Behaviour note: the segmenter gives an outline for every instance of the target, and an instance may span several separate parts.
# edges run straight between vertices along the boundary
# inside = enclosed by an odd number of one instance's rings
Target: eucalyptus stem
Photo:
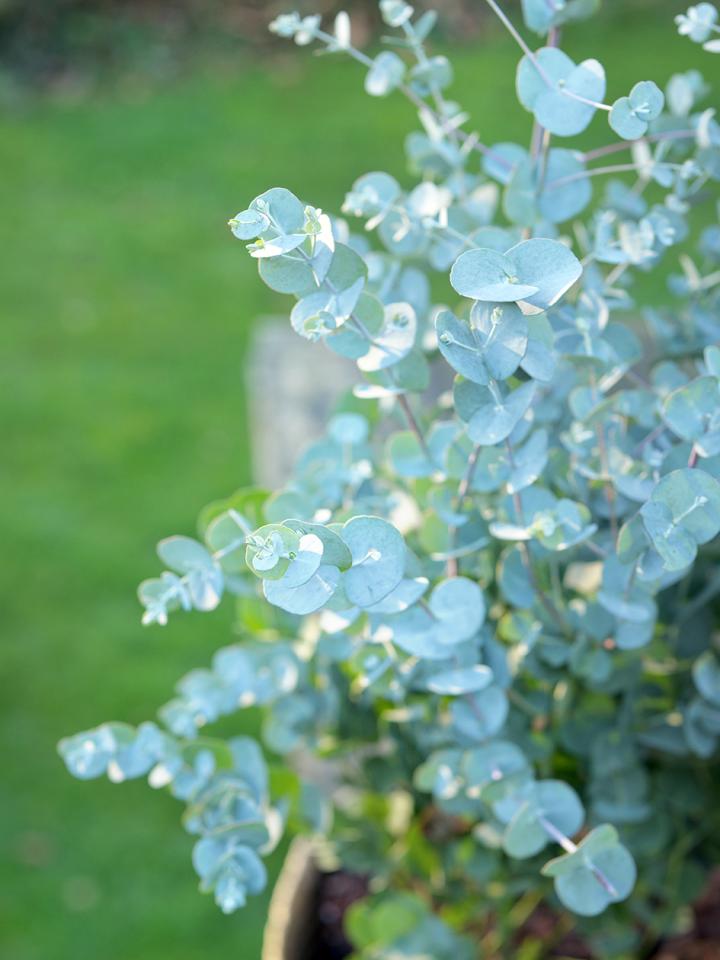
[[[476,133],[470,134],[458,128],[447,131],[451,137],[459,139],[463,145],[470,143],[472,149],[484,155],[492,158],[494,162],[506,169],[512,169],[512,164],[480,141]],[[447,119],[442,110],[435,110],[407,84],[401,83],[397,88],[416,108],[421,113],[426,113],[436,124],[444,132]],[[350,45],[343,49],[354,60],[369,69],[373,64],[373,60],[361,51]],[[318,28],[313,35],[327,45],[334,43],[334,39],[330,34]]]
[[[424,435],[414,414],[407,398],[404,393],[399,393],[398,402],[405,415],[409,427],[416,437],[424,454],[428,460],[432,462],[432,456]],[[376,346],[380,346],[376,342],[360,318],[352,311],[349,319],[353,322],[360,333],[364,336],[367,341]],[[335,294],[339,292],[335,284],[326,277],[325,282],[330,290]],[[300,250],[300,252],[306,260],[310,259],[304,251]],[[394,381],[393,371],[389,370],[389,374]]]
[[[720,572],[714,575],[708,582],[704,588],[688,601],[683,607],[678,617],[678,623],[682,623],[688,620],[699,610],[704,608],[708,603],[711,600],[720,593]]]
[[[610,270],[605,278],[605,283],[606,287],[611,287],[623,274],[630,266],[630,262],[626,261],[614,266],[612,270]]]
[[[613,541],[617,543],[618,527],[616,501],[616,492],[609,475],[609,459],[604,424],[598,423],[595,429],[597,439],[601,470],[603,475],[603,483],[604,493],[608,506],[611,532]],[[593,402],[598,403],[599,391],[595,375],[592,371],[590,377],[593,398]]]
[[[553,190],[577,181],[598,176],[627,172],[634,172],[638,170],[637,164],[633,163],[627,163],[625,164],[619,164],[603,166],[577,172],[554,180],[547,184],[546,190]],[[659,162],[654,165],[668,169],[682,169],[682,164],[674,163]]]
[[[414,434],[426,458],[432,463],[432,455],[422,430],[413,412],[409,401],[404,393],[397,394],[398,402],[405,415],[406,419],[411,430]]]
[[[519,540],[518,544],[523,564],[536,597],[557,626],[561,633],[567,637],[572,637],[572,630],[561,612],[541,588],[534,568],[529,550],[525,542]],[[521,495],[519,491],[515,491],[511,496],[518,522],[524,523],[524,513]],[[506,439],[505,443],[510,464],[514,467],[515,463],[512,447],[510,440]]]
[[[578,846],[549,820],[544,815],[539,815],[537,819],[540,825],[553,840],[557,843],[569,854],[573,854],[578,850]],[[614,886],[603,872],[594,863],[588,863],[589,868],[598,881],[610,896],[617,897],[617,891]]]
[[[423,44],[418,39],[416,34],[407,21],[403,23],[403,30],[409,42],[417,61],[420,66],[427,66],[428,60]],[[440,90],[435,83],[431,82],[431,91],[437,112],[443,117],[447,117],[447,104]],[[457,144],[457,131],[452,129],[449,133],[450,138],[453,143]]]
[[[612,110],[612,106],[599,101],[596,101],[585,97],[570,90],[564,88],[559,91],[564,95],[578,102],[585,104],[599,110],[609,112]]]
[[[481,452],[482,446],[478,444],[473,449],[468,459],[466,470],[460,482],[456,498],[456,504],[455,508],[456,512],[461,510],[470,490]],[[453,557],[449,557],[447,561],[447,573],[448,577],[454,577],[458,575],[458,567],[457,558]],[[449,528],[450,538],[450,549],[454,549],[457,533],[457,526],[452,526]]]
[[[583,162],[589,162],[619,152],[631,149],[634,145],[643,143],[647,144],[660,142],[695,138],[696,132],[692,130],[683,130],[681,131],[667,131],[653,134],[649,134],[634,141],[621,141],[590,150],[582,154]]]
[[[554,83],[542,66],[533,52],[496,1],[497,0],[485,0],[523,51],[547,86],[551,88],[555,87]]]

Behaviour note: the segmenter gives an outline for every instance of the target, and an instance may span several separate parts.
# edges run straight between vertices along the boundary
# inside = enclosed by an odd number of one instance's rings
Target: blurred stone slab
[[[297,457],[308,444],[322,436],[332,410],[340,395],[352,387],[359,379],[353,362],[337,356],[321,344],[306,341],[293,331],[287,319],[266,318],[258,320],[248,361],[246,380],[247,385],[251,444],[255,481],[274,490],[287,483]]]

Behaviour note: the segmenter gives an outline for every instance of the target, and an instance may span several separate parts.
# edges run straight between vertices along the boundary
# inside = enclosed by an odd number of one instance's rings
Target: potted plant
[[[664,90],[642,78],[625,96],[608,103],[604,68],[596,59],[576,63],[559,47],[563,23],[592,14],[595,0],[522,0],[527,41],[496,0],[486,2],[518,43],[517,95],[531,119],[529,144],[483,144],[459,106],[445,97],[453,69],[424,46],[436,18],[397,0],[381,0],[391,45],[372,59],[352,45],[349,17],[341,13],[328,33],[318,17],[280,16],[273,32],[359,61],[371,96],[400,92],[416,105],[422,127],[405,142],[416,186],[407,190],[385,172],[368,173],[351,186],[339,220],[274,187],[229,221],[272,289],[295,297],[289,319],[296,333],[356,362],[363,381],[340,404],[323,438],[301,457],[292,480],[277,493],[245,488],[201,512],[198,539],[173,535],[157,546],[165,571],[139,587],[145,622],[163,624],[177,609],[213,610],[228,594],[236,602],[240,639],[184,678],[155,721],[134,727],[112,722],[61,741],[60,753],[75,777],[147,778],[182,799],[201,885],[228,914],[266,886],[264,858],[287,828],[320,838],[313,861],[350,879],[333,906],[365,894],[348,911],[343,929],[359,959],[569,956],[642,957],[676,931],[718,860],[717,745],[720,734],[720,671],[716,609],[720,520],[720,226],[694,227],[697,207],[707,208],[720,174],[720,134],[698,70],[672,76]],[[303,922],[312,919],[317,873],[306,849],[295,848],[274,907],[271,960],[300,949]],[[206,727],[249,706],[262,708],[262,740],[208,736]],[[705,2],[677,17],[680,33],[716,52],[717,12]],[[645,307],[636,278],[680,258],[661,309]],[[564,140],[609,120],[608,146],[584,152]],[[448,364],[454,378],[451,391],[428,397],[430,364]]]

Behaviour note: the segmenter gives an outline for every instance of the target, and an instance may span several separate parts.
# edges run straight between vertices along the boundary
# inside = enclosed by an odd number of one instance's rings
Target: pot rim
[[[261,960],[301,960],[300,952],[311,922],[310,909],[314,899],[319,875],[314,856],[315,844],[306,837],[298,836],[292,840],[271,897],[264,933]]]

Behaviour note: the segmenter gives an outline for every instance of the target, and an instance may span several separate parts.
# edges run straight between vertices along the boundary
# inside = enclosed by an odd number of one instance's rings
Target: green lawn
[[[231,635],[231,611],[175,618],[167,629],[141,629],[134,591],[138,580],[159,570],[153,544],[171,532],[191,533],[199,506],[251,479],[242,374],[253,320],[282,306],[257,280],[253,265],[225,228],[227,218],[268,186],[284,184],[315,204],[336,210],[353,178],[370,169],[403,170],[400,133],[411,129],[412,114],[402,100],[368,101],[357,67],[289,49],[287,59],[264,68],[240,64],[235,75],[201,72],[160,90],[133,85],[79,103],[41,102],[0,120],[2,247],[4,469],[0,475],[5,560],[0,603],[5,626],[1,652],[3,777],[0,789],[0,954],[10,960],[178,960],[257,959],[264,901],[228,919],[198,893],[189,858],[191,842],[179,827],[179,804],[140,785],[79,784],[66,774],[54,750],[58,737],[111,718],[140,721],[168,699],[178,675],[206,661]],[[578,55],[600,54],[610,71],[609,97],[620,96],[636,78],[660,78],[697,64],[697,48],[674,36],[670,15],[677,5],[653,5],[653,16],[632,14],[629,3],[613,3],[614,18],[604,17],[583,36],[569,35],[568,49]],[[528,116],[513,104],[514,46],[493,30],[487,44],[464,50],[457,59],[458,84],[485,140],[527,138]],[[594,145],[611,140],[601,117],[591,128]]]

